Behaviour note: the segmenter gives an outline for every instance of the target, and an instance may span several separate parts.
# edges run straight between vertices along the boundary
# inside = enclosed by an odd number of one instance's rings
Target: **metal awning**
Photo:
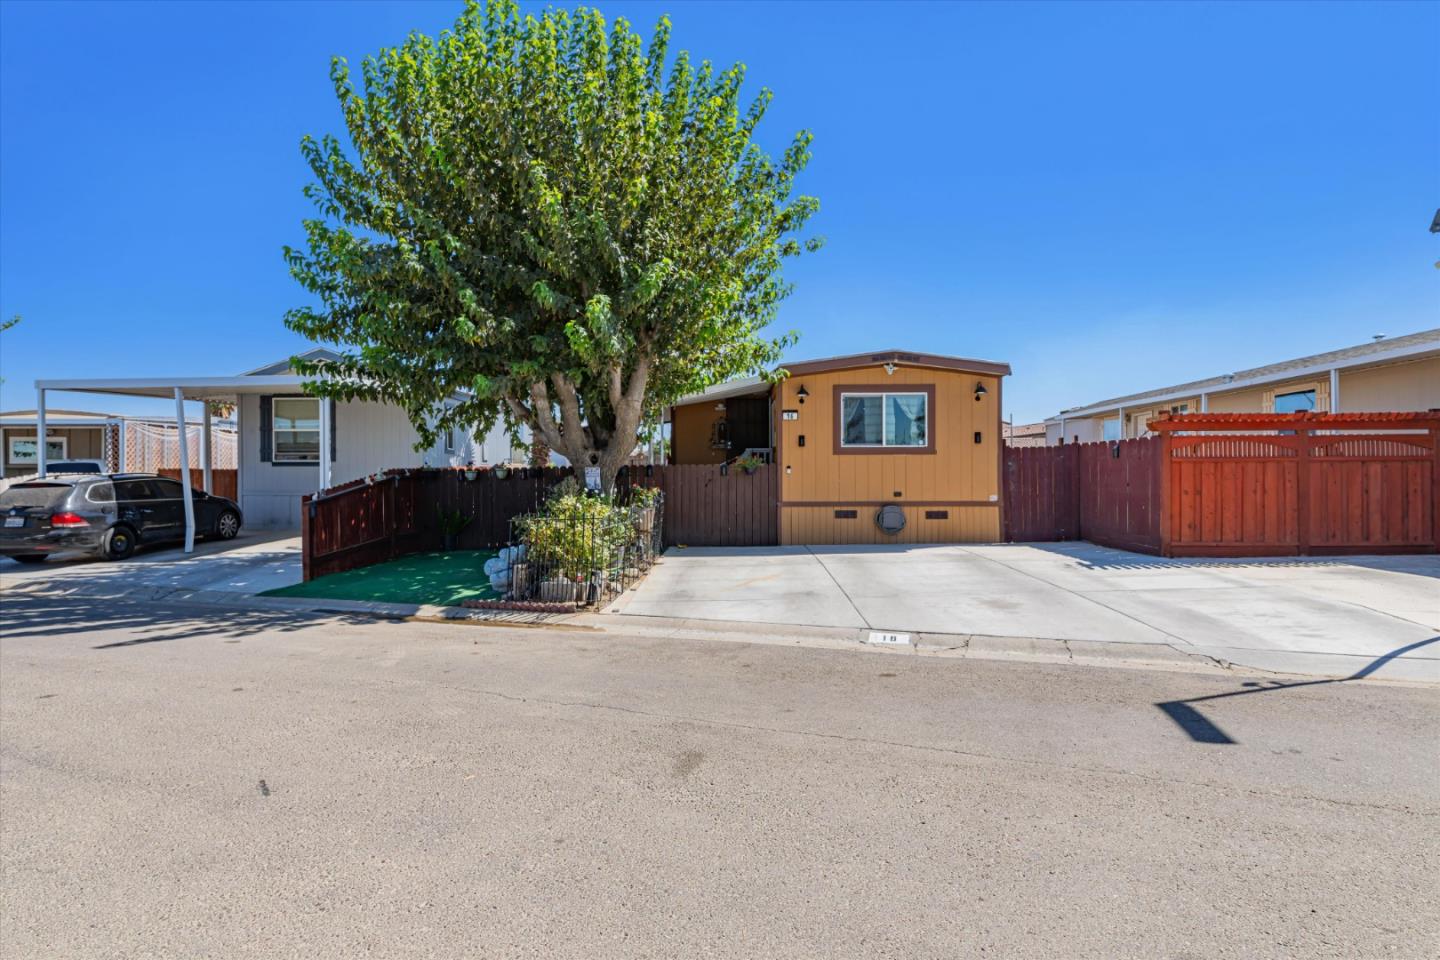
[[[175,414],[186,527],[184,552],[194,552],[195,518],[190,475],[190,457],[184,401],[236,401],[243,395],[302,393],[307,378],[294,374],[251,374],[225,377],[78,379],[35,381],[37,395],[36,418],[37,472],[41,477],[47,474],[46,437],[46,396],[48,392],[60,391],[169,399],[175,399]],[[211,416],[209,404],[204,404],[201,422],[201,461],[204,489],[212,490],[211,441]],[[319,406],[320,450],[325,451],[331,448],[331,404],[321,402]],[[330,487],[331,463],[329,456],[319,457],[319,489]]]
[[[300,393],[307,378],[292,375],[258,375],[223,377],[177,378],[130,378],[63,380],[36,380],[35,387],[42,391],[66,391],[170,399],[176,389],[182,390],[185,398],[192,400],[225,400],[248,394],[270,394],[292,390]]]

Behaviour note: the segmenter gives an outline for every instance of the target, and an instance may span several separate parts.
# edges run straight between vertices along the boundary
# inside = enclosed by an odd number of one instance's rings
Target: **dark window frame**
[[[833,389],[832,434],[834,455],[932,455],[936,453],[937,427],[936,383],[930,382],[889,385],[872,383],[864,384],[834,384]],[[843,396],[859,394],[879,395],[892,394],[924,394],[926,398],[926,442],[925,446],[883,445],[846,445],[843,441],[844,429]]]

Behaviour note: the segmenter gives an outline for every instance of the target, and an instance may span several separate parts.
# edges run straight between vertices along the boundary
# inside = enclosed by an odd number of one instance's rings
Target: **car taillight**
[[[51,515],[50,522],[52,527],[78,527],[89,526],[89,521],[82,517],[72,512],[59,512]]]

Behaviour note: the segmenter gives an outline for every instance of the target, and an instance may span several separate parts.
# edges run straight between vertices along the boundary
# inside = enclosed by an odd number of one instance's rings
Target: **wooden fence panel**
[[[1440,537],[1437,473],[1440,469],[1440,417],[1433,413],[1182,415],[1150,424],[1165,435],[1163,553],[1174,556],[1235,556],[1434,552]]]
[[[1201,554],[1259,555],[1297,552],[1299,539],[1298,517],[1300,464],[1304,458],[1297,437],[1284,435],[1251,435],[1231,436],[1203,434],[1171,438],[1168,455],[1169,481],[1165,491],[1169,510],[1168,539],[1172,552],[1191,551]]]
[[[509,539],[511,518],[537,509],[549,489],[572,471],[558,468],[512,468],[502,480],[490,470],[473,471],[471,480],[459,469],[423,469],[390,471],[378,479],[357,481],[326,491],[318,498],[306,497],[302,510],[302,541],[304,580],[373,564],[414,553],[441,549],[443,536],[440,525],[441,513],[455,511],[471,519],[458,538],[459,549],[490,549],[505,545]]]
[[[1005,447],[1005,487],[1004,492],[1005,538],[1013,542],[1037,542],[1071,540],[1079,536],[1078,466],[1079,456],[1075,444],[1049,447]]]
[[[213,494],[238,502],[238,471],[234,469],[218,469],[212,469]],[[203,488],[203,470],[199,468],[191,468],[190,472],[192,489],[199,490]],[[156,471],[157,475],[180,480],[180,468],[169,468],[161,467]]]
[[[732,466],[723,472],[719,465],[668,465],[631,468],[622,482],[660,488],[665,496],[662,533],[666,545],[706,546],[762,546],[778,544],[778,466],[762,465],[752,475]]]
[[[1134,551],[1156,553],[1160,551],[1161,483],[1160,457],[1161,441],[1156,436],[1108,443],[1080,444],[1073,448],[1079,455],[1078,479],[1079,537],[1098,544]],[[1217,513],[1210,519],[1211,523],[1235,522],[1234,518]]]
[[[1311,448],[1308,463],[1311,496],[1306,543],[1312,552],[1349,552],[1434,547],[1434,454],[1432,437],[1412,434],[1388,437],[1339,437],[1328,435],[1308,438]]]
[[[1039,542],[1084,539],[1118,548],[1158,553],[1160,546],[1161,483],[1158,437],[1112,443],[1096,443],[1037,448],[1006,448],[1005,453],[1005,496],[1006,539],[1013,542]]]

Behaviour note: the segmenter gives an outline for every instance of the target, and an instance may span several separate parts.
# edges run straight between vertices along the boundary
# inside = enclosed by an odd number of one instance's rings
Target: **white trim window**
[[[272,402],[272,460],[278,463],[318,463],[320,459],[320,397],[275,397]]]
[[[38,436],[34,435],[25,436],[7,435],[7,459],[9,464],[15,465],[38,466],[37,452],[38,448]],[[47,462],[68,459],[68,438],[47,436],[46,442]]]
[[[925,447],[927,443],[928,417],[928,393],[876,393],[845,393],[841,395],[842,418],[841,447]]]

